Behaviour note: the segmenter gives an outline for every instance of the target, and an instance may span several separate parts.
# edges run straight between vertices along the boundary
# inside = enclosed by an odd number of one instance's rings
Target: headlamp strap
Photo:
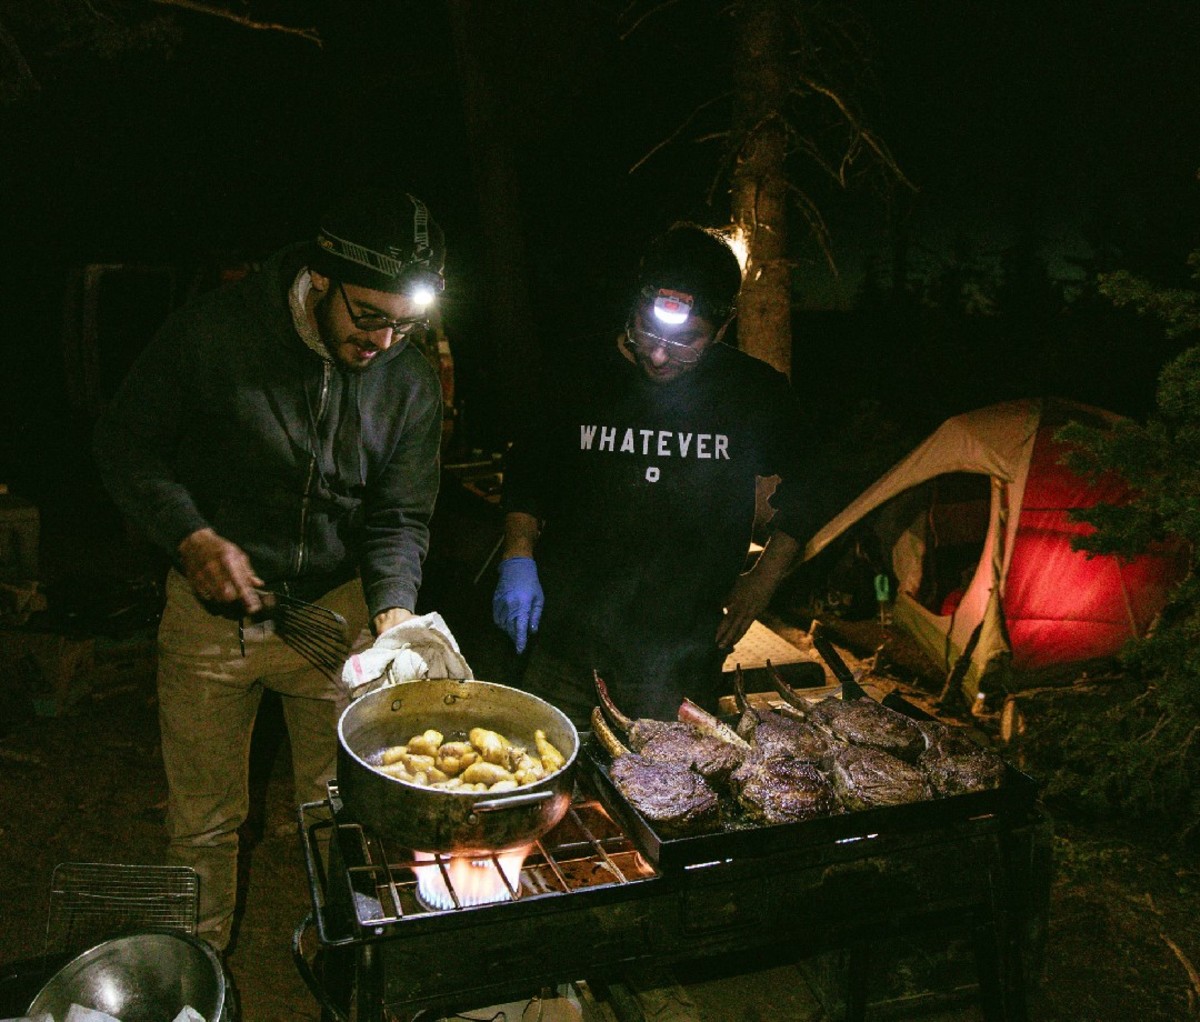
[[[429,240],[429,233],[428,229],[429,217],[428,209],[422,201],[411,196],[410,197],[414,205],[414,250],[412,262],[427,260],[432,251]]]
[[[323,229],[318,239],[319,245],[339,257],[366,267],[388,277],[397,278],[412,264],[405,261],[339,237]]]
[[[413,205],[413,252],[408,259],[401,258],[401,249],[390,246],[387,253],[375,250],[336,235],[324,228],[320,230],[317,241],[320,246],[339,257],[366,267],[391,278],[397,278],[413,267],[424,267],[432,254],[429,233],[429,210],[423,202],[409,195]]]

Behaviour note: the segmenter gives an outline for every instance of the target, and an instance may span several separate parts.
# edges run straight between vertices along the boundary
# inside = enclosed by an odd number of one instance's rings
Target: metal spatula
[[[285,593],[259,589],[264,605],[264,612],[275,624],[275,630],[278,637],[332,680],[336,680],[350,652],[350,638],[347,622],[341,615],[327,608],[300,600]]]

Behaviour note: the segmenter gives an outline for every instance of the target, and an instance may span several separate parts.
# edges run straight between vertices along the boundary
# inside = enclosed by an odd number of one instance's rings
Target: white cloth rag
[[[117,1018],[102,1011],[86,1007],[77,1003],[71,1003],[64,1022],[121,1022]]]
[[[411,618],[383,632],[369,648],[350,657],[343,668],[341,679],[354,698],[369,691],[406,681],[434,678],[473,679],[474,675],[462,655],[457,642],[439,613],[433,612]]]

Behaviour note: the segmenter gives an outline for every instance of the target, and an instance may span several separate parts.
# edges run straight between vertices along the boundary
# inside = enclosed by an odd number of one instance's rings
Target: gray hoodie
[[[256,572],[271,585],[289,581],[294,594],[310,600],[361,572],[370,615],[391,607],[414,609],[438,486],[442,412],[439,380],[424,356],[411,344],[389,349],[360,374],[342,370],[308,348],[294,330],[287,293],[304,263],[305,245],[276,252],[251,279],[210,293],[172,314],[138,359],[97,426],[94,449],[101,475],[117,506],[173,559],[182,538],[207,526],[246,551]]]

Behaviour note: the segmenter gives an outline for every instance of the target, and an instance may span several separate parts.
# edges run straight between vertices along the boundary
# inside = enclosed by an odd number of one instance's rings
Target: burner
[[[463,856],[414,851],[412,867],[417,877],[417,899],[427,910],[440,911],[515,900],[519,893],[521,867],[532,846],[526,845],[516,849],[482,855]]]

